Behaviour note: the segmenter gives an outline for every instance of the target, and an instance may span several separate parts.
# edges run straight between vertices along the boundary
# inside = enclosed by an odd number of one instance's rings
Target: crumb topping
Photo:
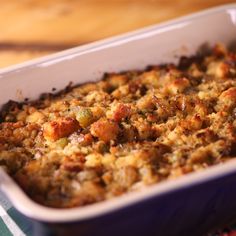
[[[59,208],[67,208],[89,204],[108,199],[122,194],[140,189],[167,179],[173,179],[191,172],[205,169],[212,165],[219,164],[236,157],[236,53],[227,50],[221,45],[217,45],[209,55],[199,58],[195,57],[191,59],[182,58],[179,65],[170,64],[153,66],[143,71],[129,71],[117,74],[106,74],[104,79],[95,83],[89,83],[71,88],[56,95],[46,95],[37,101],[31,102],[19,103],[11,101],[2,109],[0,127],[0,165],[4,166],[9,173],[32,199],[44,205]]]

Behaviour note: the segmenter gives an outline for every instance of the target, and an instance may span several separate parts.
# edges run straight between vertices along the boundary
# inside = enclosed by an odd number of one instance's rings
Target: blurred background
[[[1,31],[0,36],[0,68],[59,51],[76,46],[136,29],[204,9],[211,7],[234,2],[231,0],[132,0],[35,0],[0,0],[0,27]]]
[[[0,0],[0,69],[5,67],[18,63],[42,56],[87,43],[154,24],[188,14],[211,7],[218,6],[224,4],[236,2],[232,0],[134,0]],[[234,226],[213,235],[230,236],[236,236],[236,224]]]

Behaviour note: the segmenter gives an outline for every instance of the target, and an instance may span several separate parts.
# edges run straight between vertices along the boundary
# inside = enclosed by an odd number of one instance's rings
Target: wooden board
[[[83,44],[153,24],[157,23],[193,12],[210,7],[233,2],[232,0],[180,0],[173,1],[167,0],[56,0],[0,0],[0,27],[1,31],[0,36],[0,67],[4,67],[27,60],[75,46]]]

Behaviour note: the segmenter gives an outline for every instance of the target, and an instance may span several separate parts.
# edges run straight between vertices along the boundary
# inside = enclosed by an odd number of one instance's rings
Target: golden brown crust
[[[80,128],[79,124],[77,120],[73,118],[67,117],[65,118],[59,118],[55,120],[48,122],[43,125],[43,132],[44,138],[50,140],[55,141],[61,138],[68,136]]]
[[[194,171],[202,170],[212,165],[224,162],[236,157],[236,53],[226,51],[222,46],[218,45],[213,50],[211,54],[202,58],[182,59],[180,66],[170,65],[154,66],[145,71],[130,71],[118,74],[107,74],[104,80],[71,88],[53,97],[48,95],[34,103],[17,104],[11,101],[4,109],[1,115],[2,119],[0,126],[0,165],[6,166],[9,172],[26,192],[36,201],[45,205],[59,208],[80,206],[100,201],[168,179],[172,179]]]

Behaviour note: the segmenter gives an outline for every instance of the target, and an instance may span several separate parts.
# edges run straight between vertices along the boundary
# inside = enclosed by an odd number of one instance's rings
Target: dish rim
[[[220,12],[224,12],[233,8],[236,8],[236,3],[232,3],[230,4],[225,4],[199,11],[192,13],[159,23],[144,27],[125,33],[99,40],[83,45],[82,45],[44,56],[14,65],[11,65],[4,68],[0,68],[0,80],[4,76],[12,73],[38,66],[50,62],[50,66],[51,65],[63,60],[66,60],[68,56],[72,59],[72,58],[80,55],[86,53],[91,52],[91,50],[97,50],[102,48],[106,48],[118,42],[121,44],[122,43],[128,42],[133,40],[137,37],[143,35],[156,31],[160,31],[161,29],[168,28],[172,29],[171,25],[172,26],[182,23],[194,20],[208,15],[215,14]]]
[[[0,188],[18,210],[25,215],[33,219],[45,222],[67,222],[90,219],[116,211],[147,200],[156,197],[178,190],[232,174],[236,172],[235,169],[236,160],[232,160],[225,163],[210,167],[203,171],[191,173],[177,179],[164,181],[155,185],[150,186],[136,192],[129,193],[112,199],[82,207],[77,207],[69,209],[58,209],[46,207],[37,203],[30,199],[5,171],[0,166],[0,176],[1,180],[0,184]],[[53,64],[67,59],[67,57],[73,58],[82,54],[108,47],[117,43],[123,43],[131,41],[136,37],[140,37],[146,34],[173,26],[174,26],[180,23],[192,21],[208,15],[226,11],[230,9],[236,9],[236,4],[228,4],[221,6],[212,8],[162,23],[148,27],[118,36],[113,37],[86,45],[73,48],[38,59],[23,63],[3,69],[0,69],[0,81],[1,83],[1,78],[9,74],[35,67],[45,63]],[[17,200],[15,200],[15,196],[17,196]]]

